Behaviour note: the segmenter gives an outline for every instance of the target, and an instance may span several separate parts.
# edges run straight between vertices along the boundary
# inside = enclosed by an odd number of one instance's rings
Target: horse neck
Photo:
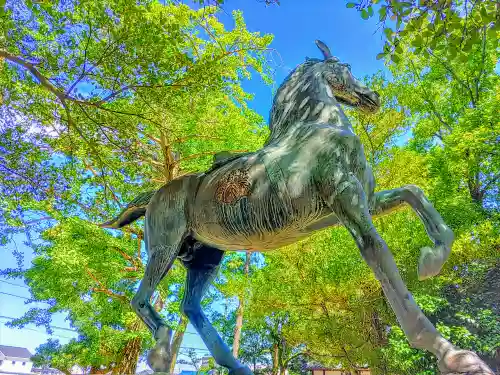
[[[293,73],[290,77],[280,88],[276,94],[270,116],[270,125],[271,132],[267,144],[285,137],[305,124],[309,125],[312,123],[331,126],[344,129],[353,132],[352,126],[341,107],[334,97],[330,88],[326,81],[320,73],[313,70],[302,74]]]

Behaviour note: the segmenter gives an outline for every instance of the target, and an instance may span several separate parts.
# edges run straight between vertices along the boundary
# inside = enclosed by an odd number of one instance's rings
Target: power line
[[[25,285],[21,285],[9,282],[10,281],[0,280],[0,283],[4,283],[15,286],[24,288],[29,289],[29,287]]]
[[[47,334],[46,332],[39,330],[25,327],[21,329],[26,330],[27,330],[43,333]],[[55,336],[57,337],[69,339],[73,339],[75,337],[62,336],[57,334],[53,334],[50,336]]]
[[[48,335],[71,339],[73,337],[62,336],[55,334],[49,334],[43,331],[25,327],[24,327],[20,330],[25,329],[38,332],[45,333]],[[50,325],[48,326],[55,329],[61,330],[78,333],[78,331],[74,329],[67,328]],[[208,349],[204,348],[190,347],[182,346],[179,348],[184,349],[190,349],[202,351],[209,351]],[[4,316],[0,315],[0,318],[12,320],[17,318],[6,316]],[[195,334],[196,336],[196,333],[186,332],[184,333]]]
[[[13,294],[4,292],[0,292],[0,294],[2,294],[15,297],[26,300],[30,300],[31,301],[31,299],[26,297]],[[189,332],[185,331],[184,334],[197,335],[198,335],[197,333],[193,332]],[[46,303],[48,302],[40,301],[33,301],[31,302],[37,303]],[[17,318],[8,317],[7,318],[11,319],[15,319]],[[2,281],[1,279],[0,281]],[[1,315],[0,317],[2,317]]]
[[[33,303],[46,303],[48,302],[40,301],[33,301],[31,300],[33,299],[22,296],[5,292],[0,292],[0,294],[2,294],[22,299],[26,300],[30,300]],[[49,326],[52,328],[57,329],[74,332],[78,332],[76,330],[66,329],[68,328],[53,326]],[[189,332],[185,331],[184,334],[197,335],[199,335],[197,333],[193,332]],[[11,319],[17,319],[12,317],[0,316],[0,318]],[[192,348],[193,349],[205,350],[207,349],[197,348]],[[6,281],[0,280],[0,282],[4,282]],[[7,284],[11,284],[13,283],[9,283]],[[190,349],[190,348],[186,348],[186,349]]]
[[[25,297],[9,293],[4,292],[0,292],[0,294],[2,294],[14,297],[20,298],[26,300],[32,300],[29,298]]]
[[[48,302],[42,301],[32,300],[32,298],[24,297],[25,296],[20,296],[16,294],[6,293],[8,292],[1,292],[0,290],[0,294],[6,295],[22,299],[29,301],[32,303],[43,303],[48,304]]]
[[[77,332],[77,330],[63,327],[56,326],[50,325],[48,325],[52,328],[67,331],[73,332]],[[13,320],[17,318],[6,316],[4,316],[0,315],[0,318],[8,319]]]

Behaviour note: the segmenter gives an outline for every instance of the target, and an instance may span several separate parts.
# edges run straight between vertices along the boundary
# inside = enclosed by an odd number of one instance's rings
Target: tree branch
[[[376,160],[375,159],[375,147],[372,141],[372,138],[369,133],[368,130],[365,126],[364,121],[359,121],[359,122],[361,125],[365,134],[369,141],[371,149],[372,161]]]
[[[82,161],[85,166],[87,170],[91,171],[94,176],[103,180],[104,187],[106,190],[106,188],[110,190],[112,196],[114,201],[118,204],[119,208],[121,206],[121,202],[120,201],[116,195],[111,187],[107,185],[106,179],[102,176],[105,176],[103,174],[99,175],[92,167],[91,165],[87,163],[83,158]]]
[[[197,134],[193,134],[188,136],[177,138],[178,139],[174,140],[174,143],[181,143],[186,141],[192,138],[198,138],[209,139],[218,140],[222,141],[224,139],[219,137],[208,136]]]
[[[140,264],[142,264],[142,254],[141,256],[142,240],[143,238],[142,234],[138,234],[137,237],[138,244],[137,253],[137,258]]]
[[[206,151],[208,152],[204,152],[193,154],[183,158],[179,158],[175,163],[179,164],[181,162],[187,160],[196,158],[210,155],[214,155],[219,153],[222,151]],[[242,153],[249,152],[249,150],[232,150],[227,152],[234,153]]]
[[[350,360],[352,359],[350,359],[346,349],[345,350],[345,346],[342,346],[342,349],[345,354],[345,357],[349,363],[352,368],[353,369],[357,372],[355,373],[359,373],[358,368],[359,367]]]
[[[87,267],[84,268],[86,272],[92,279],[95,282],[101,287],[99,288],[92,288],[92,291],[97,292],[101,292],[113,298],[128,302],[128,298],[122,295],[119,295],[108,289],[93,275]]]
[[[429,49],[427,49],[428,53],[436,59],[452,76],[469,94],[472,102],[473,107],[475,107],[476,103],[472,90],[468,84],[459,78],[450,66],[445,62],[438,57]]]
[[[481,77],[484,71],[484,68],[486,56],[486,27],[483,28],[482,49],[482,58],[480,70],[478,76],[475,80],[476,102],[476,103],[479,102],[479,94]]]
[[[32,73],[39,81],[41,85],[54,94],[58,98],[65,109],[68,117],[68,123],[74,126],[74,124],[69,115],[70,112],[67,106],[66,101],[74,102],[86,106],[91,106],[106,111],[114,113],[133,116],[155,123],[154,120],[148,118],[141,114],[132,113],[114,110],[107,108],[101,106],[103,104],[126,89],[134,87],[155,87],[145,85],[127,86],[117,92],[111,94],[107,97],[101,100],[96,102],[81,100],[77,99],[66,94],[54,85],[43,75],[39,71],[33,64],[3,50],[0,50],[0,57],[4,57],[6,59],[22,66]],[[160,85],[164,87],[166,85]],[[80,135],[82,135],[80,131]]]
[[[480,190],[480,195],[483,197],[489,187],[499,180],[500,180],[500,174],[499,174],[495,176],[489,181],[484,185],[483,189]]]
[[[66,99],[66,95],[55,86],[43,75],[39,72],[35,65],[3,50],[0,50],[0,57],[4,57],[5,59],[15,63],[22,66],[32,73],[33,76],[39,80],[40,84],[54,94],[62,103]]]
[[[114,92],[113,92],[104,98],[99,101],[95,102],[90,102],[94,105],[100,106],[104,104],[122,93],[128,90],[135,90],[139,88],[167,88],[165,87],[179,88],[186,87],[186,85],[178,84],[159,84],[157,85],[129,85],[125,86],[118,90]]]
[[[161,144],[161,140],[160,139],[155,137],[151,135],[146,133],[141,133],[149,139],[158,144]]]
[[[82,72],[75,82],[74,82],[66,92],[65,96],[69,95],[76,86],[86,75],[87,52],[90,42],[92,34],[92,26],[90,22],[89,23],[89,33],[84,50],[84,60],[83,65]]]
[[[445,122],[441,115],[438,112],[433,102],[430,100],[429,95],[425,89],[423,85],[422,86],[422,90],[425,96],[424,97],[425,102],[430,106],[431,111],[443,126],[445,126],[450,132],[454,129],[446,122]],[[417,79],[421,82],[420,76],[419,75],[413,62],[413,61],[410,60],[411,66],[412,64],[414,74]]]
[[[290,356],[287,360],[284,361],[284,365],[286,366],[294,359],[302,355],[307,355],[309,353],[308,350],[304,350],[304,351],[299,352]]]
[[[117,247],[114,246],[110,248],[114,250],[117,252],[125,259],[131,262],[134,262],[134,258],[126,253],[122,250]]]

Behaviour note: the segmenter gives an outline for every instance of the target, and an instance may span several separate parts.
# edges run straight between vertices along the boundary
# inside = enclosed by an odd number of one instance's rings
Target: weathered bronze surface
[[[410,205],[422,221],[434,247],[422,248],[418,269],[420,279],[437,275],[448,257],[455,236],[418,186],[411,185],[375,193],[375,181],[359,138],[355,133],[340,104],[347,105],[369,113],[379,110],[379,95],[354,78],[349,65],[332,56],[326,44],[316,41],[325,59],[309,59],[290,73],[275,95],[269,123],[271,134],[263,148],[253,153],[238,155],[220,155],[211,169],[204,174],[184,176],[167,184],[157,191],[144,194],[129,205],[118,217],[102,226],[117,229],[145,215],[145,236],[149,258],[144,277],[132,303],[134,309],[155,336],[156,345],[149,355],[149,364],[156,372],[168,371],[170,358],[170,337],[162,319],[150,304],[150,298],[175,259],[179,257],[187,269],[186,290],[182,310],[196,329],[218,364],[227,367],[231,374],[251,374],[250,370],[235,359],[201,309],[201,300],[205,291],[216,274],[225,250],[265,251],[290,244],[320,229],[340,224],[349,230],[363,257],[376,276],[412,347],[428,350],[437,356],[441,373],[447,374],[493,375],[492,371],[472,352],[459,350],[443,338],[417,305],[402,279],[390,251],[372,223],[372,216],[385,214],[404,203]]]

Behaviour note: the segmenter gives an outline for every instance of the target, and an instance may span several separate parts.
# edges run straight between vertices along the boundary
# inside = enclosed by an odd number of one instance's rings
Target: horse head
[[[333,95],[338,102],[345,105],[357,108],[366,113],[374,113],[378,111],[380,107],[379,95],[376,91],[372,91],[353,76],[351,72],[351,67],[348,63],[343,63],[337,58],[332,55],[328,47],[322,42],[317,39],[316,44],[323,54],[324,60],[318,62],[313,68],[322,73]]]
[[[343,63],[336,57],[332,55],[328,47],[322,42],[317,40],[316,44],[322,53],[324,59],[309,58],[292,71],[279,88],[275,96],[269,122],[271,130],[281,133],[298,121],[314,121],[325,122],[325,114],[327,107],[341,104],[356,108],[366,113],[376,113],[380,107],[379,94],[369,88],[354,77],[349,64]],[[324,108],[323,113],[315,110],[315,108]]]

